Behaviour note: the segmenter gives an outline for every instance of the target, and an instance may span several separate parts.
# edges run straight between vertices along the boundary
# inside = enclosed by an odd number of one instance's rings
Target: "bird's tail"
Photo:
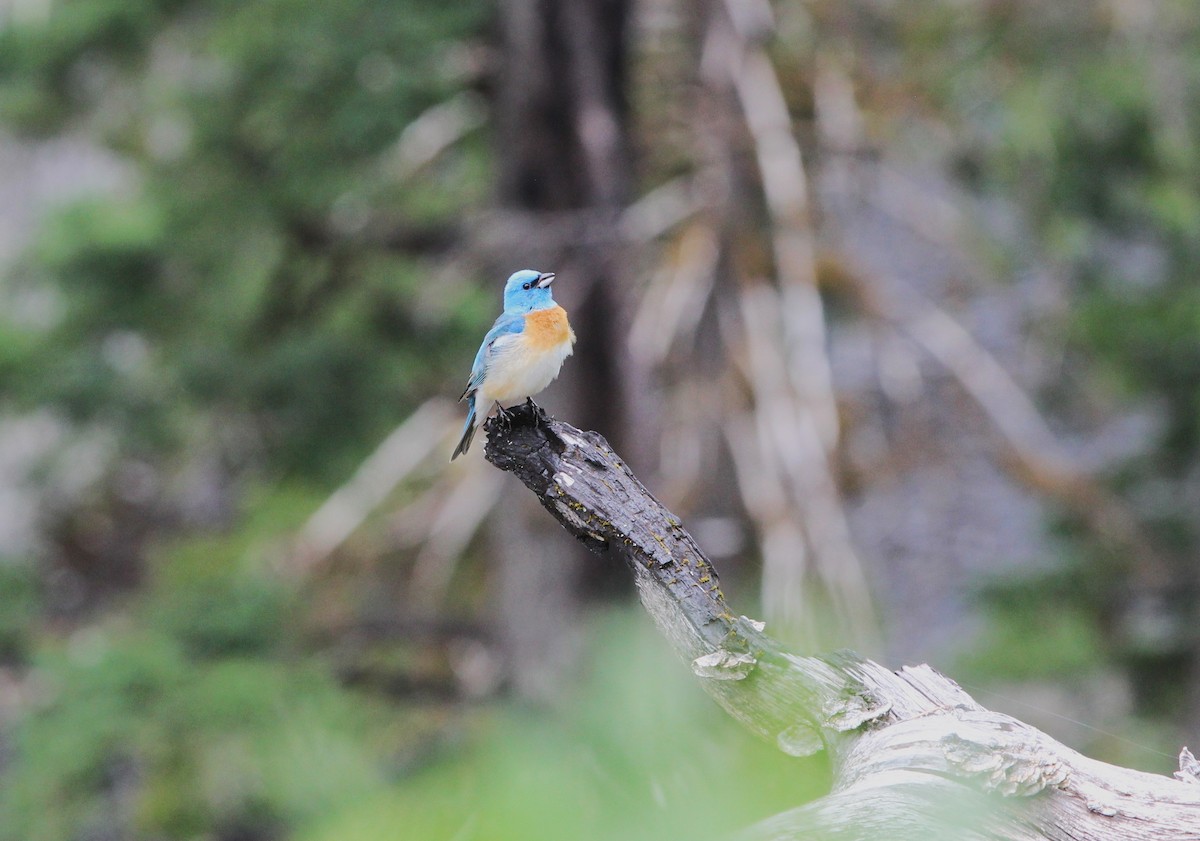
[[[451,457],[451,461],[468,450],[474,435],[477,428],[476,421],[476,408],[474,395],[468,399],[469,410],[460,440]]]

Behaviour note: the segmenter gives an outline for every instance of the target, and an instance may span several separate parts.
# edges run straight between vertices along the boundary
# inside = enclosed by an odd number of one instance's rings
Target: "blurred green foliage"
[[[1111,466],[1107,477],[1167,560],[1168,585],[1148,583],[1135,552],[1105,543],[1068,516],[1053,523],[1063,546],[1060,568],[987,591],[994,645],[989,655],[977,651],[971,659],[1009,676],[1121,664],[1131,672],[1141,712],[1178,720],[1184,708],[1189,668],[1195,669],[1200,578],[1200,532],[1194,510],[1195,478],[1200,472],[1200,163],[1200,17],[1186,0],[1120,8],[1084,0],[1071,0],[1053,7],[1031,2],[975,6],[969,15],[938,2],[923,4],[928,14],[907,16],[902,38],[911,74],[955,133],[960,180],[981,197],[1012,213],[1013,223],[999,253],[1006,276],[1049,271],[1064,282],[1065,296],[1042,313],[1038,328],[1059,357],[1054,386],[1042,395],[1043,403],[1087,421],[1126,407],[1154,413],[1159,426],[1152,442],[1133,457]]]
[[[120,831],[123,837],[189,838],[205,832],[285,826],[321,811],[330,803],[380,787],[389,749],[400,743],[405,714],[381,702],[344,692],[321,664],[226,657],[204,662],[189,658],[176,640],[162,633],[97,629],[61,648],[39,652],[34,664],[45,697],[13,731],[14,760],[0,794],[0,837],[16,839],[71,839],[91,831]]]
[[[42,607],[39,582],[31,566],[14,559],[0,560],[0,664],[19,664],[23,662],[28,651],[32,631],[36,626]]]
[[[263,568],[278,534],[295,527],[413,405],[454,378],[487,313],[469,283],[430,284],[430,260],[387,237],[398,229],[432,242],[489,189],[484,141],[470,136],[407,182],[396,173],[396,145],[405,127],[427,109],[475,84],[471,50],[487,19],[483,2],[267,0],[253,3],[73,0],[0,21],[0,121],[11,131],[36,136],[79,133],[112,151],[126,170],[124,188],[55,211],[0,293],[0,388],[6,410],[45,410],[116,445],[113,469],[132,456],[161,474],[154,487],[167,488],[192,460],[219,465],[221,486],[237,485],[236,516],[222,530],[147,544],[143,587],[104,614],[74,627],[58,627],[43,607],[43,577],[21,562],[0,565],[0,659],[19,665],[36,694],[0,733],[0,839],[272,837],[339,806],[394,789],[396,757],[437,732],[426,713],[346,688],[320,654],[304,648],[305,617],[292,591]],[[107,522],[102,493],[76,503],[100,509],[75,520]],[[145,518],[162,515],[151,498]]]
[[[468,753],[461,753],[415,774],[401,791],[361,799],[297,836],[305,841],[329,841],[346,838],[399,839],[466,837],[499,841],[522,839],[709,839],[723,837],[748,824],[814,798],[829,784],[823,756],[799,761],[758,740],[719,710],[699,689],[683,664],[674,660],[640,611],[613,614],[593,627],[592,676],[575,687],[576,694],[552,720],[533,710],[511,709],[489,719],[485,737]]]
[[[962,673],[963,679],[1011,681],[1077,678],[1090,672],[1104,659],[1104,642],[1095,622],[1092,603],[1078,597],[1078,590],[1071,587],[1074,571],[1041,577],[1034,576],[985,590],[981,598],[990,627],[980,644],[958,658],[955,674]],[[1048,612],[1045,602],[1054,600],[1057,609]]]
[[[944,91],[943,106],[963,134],[960,165],[966,181],[985,195],[1019,203],[1023,236],[1029,235],[1054,270],[1070,281],[1071,306],[1056,317],[1072,339],[1069,350],[1080,363],[1075,377],[1100,377],[1132,399],[1164,408],[1164,434],[1147,459],[1131,466],[1123,479],[1132,483],[1186,477],[1200,462],[1200,253],[1200,141],[1200,21],[1190,3],[1176,1],[1157,4],[1153,14],[1124,20],[1092,2],[1063,3],[1062,14],[1045,16],[1036,3],[1018,3],[978,20],[943,20],[945,43],[976,45],[965,59],[931,65],[945,75],[931,89]],[[1014,242],[1010,268],[1017,274],[1028,267],[1031,256]],[[1194,554],[1199,537],[1189,516],[1186,544]],[[1080,382],[1064,382],[1064,388],[1079,388]]]
[[[116,828],[122,837],[189,838],[208,833],[227,838],[236,831],[310,839],[422,839],[464,837],[483,839],[714,838],[816,796],[829,781],[822,759],[797,760],[754,738],[704,696],[683,664],[675,662],[641,613],[626,612],[594,624],[589,657],[592,672],[550,719],[538,710],[516,709],[454,714],[448,723],[444,712],[410,703],[400,705],[338,686],[320,660],[297,653],[271,660],[236,651],[216,656],[189,650],[188,633],[124,625],[94,628],[61,644],[47,644],[35,653],[33,665],[41,695],[35,709],[14,728],[11,766],[0,789],[0,840],[56,841]]]
[[[478,329],[479,307],[461,307],[471,288],[447,286],[437,307],[417,310],[430,270],[420,257],[389,244],[379,230],[448,226],[462,208],[488,190],[482,147],[471,140],[409,184],[395,177],[391,155],[405,125],[471,82],[464,44],[484,23],[483,3],[358,0],[334,4],[281,0],[251,3],[78,0],[0,29],[0,119],[16,130],[38,133],[84,130],[133,167],[134,184],[123,194],[80,202],[51,218],[8,293],[31,287],[53,295],[50,326],[5,316],[0,385],[16,406],[54,407],[73,420],[115,428],[125,449],[161,458],[183,453],[198,435],[238,438],[229,457],[328,478],[340,476],[415,401],[447,381],[447,358],[460,365],[463,336]]]

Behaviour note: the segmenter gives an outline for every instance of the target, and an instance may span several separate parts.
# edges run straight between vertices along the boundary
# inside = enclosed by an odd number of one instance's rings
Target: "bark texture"
[[[958,839],[1083,841],[1200,839],[1200,780],[1195,759],[1184,749],[1175,779],[1114,766],[1087,758],[1015,718],[983,708],[951,680],[925,665],[893,671],[850,652],[805,657],[786,651],[765,632],[764,624],[734,613],[726,603],[715,569],[679,520],[648,491],[601,436],[549,418],[531,403],[515,409],[505,421],[489,421],[486,456],[493,464],[518,476],[560,524],[596,553],[620,557],[632,571],[644,607],[675,650],[688,661],[704,688],[727,712],[789,754],[805,755],[825,748],[831,755],[835,781],[830,795],[766,821],[746,832],[745,839]]]

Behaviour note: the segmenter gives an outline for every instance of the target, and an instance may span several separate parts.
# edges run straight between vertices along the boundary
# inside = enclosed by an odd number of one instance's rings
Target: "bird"
[[[492,404],[496,404],[503,414],[505,405],[531,398],[550,384],[557,376],[564,360],[571,355],[576,336],[569,323],[566,311],[554,301],[551,290],[556,274],[524,268],[513,273],[506,282],[503,295],[503,311],[485,337],[476,355],[469,379],[460,399],[468,402],[468,411],[461,438],[451,457],[451,461],[468,450],[476,431],[490,412]]]

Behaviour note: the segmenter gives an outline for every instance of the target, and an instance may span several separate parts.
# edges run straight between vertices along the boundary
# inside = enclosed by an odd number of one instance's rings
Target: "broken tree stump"
[[[553,419],[529,403],[487,423],[486,459],[519,478],[563,527],[600,555],[620,557],[632,571],[643,606],[671,645],[688,663],[703,687],[728,713],[790,755],[803,756],[823,749],[829,752],[833,773],[832,793],[760,823],[745,833],[745,841],[781,841],[785,839],[950,839],[968,841],[1200,841],[1200,763],[1184,748],[1175,779],[1115,766],[1087,758],[1019,720],[984,708],[951,680],[925,665],[894,671],[848,651],[811,657],[790,653],[766,633],[763,623],[735,614],[725,601],[715,569],[680,521],[647,490],[601,436]]]

